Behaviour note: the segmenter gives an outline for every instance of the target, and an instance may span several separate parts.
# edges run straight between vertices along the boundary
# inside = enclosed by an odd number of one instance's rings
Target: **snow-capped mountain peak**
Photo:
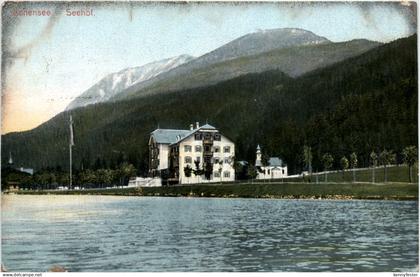
[[[182,55],[174,57],[150,63],[137,67],[126,68],[118,72],[109,74],[80,95],[67,106],[65,110],[70,110],[76,108],[107,101],[108,100],[126,89],[134,85],[148,80],[160,74],[170,70],[180,65],[191,61],[194,57],[187,55]]]

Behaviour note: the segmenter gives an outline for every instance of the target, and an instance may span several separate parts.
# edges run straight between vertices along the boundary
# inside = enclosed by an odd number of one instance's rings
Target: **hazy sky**
[[[32,129],[63,110],[73,99],[108,74],[128,67],[139,66],[149,62],[183,54],[199,56],[243,35],[260,30],[287,27],[303,28],[334,41],[343,41],[360,38],[386,42],[409,35],[416,31],[416,15],[411,4],[387,3],[293,3],[192,3],[186,4],[176,3],[120,3],[111,4],[93,3],[80,5],[65,3],[7,3],[3,9],[2,36],[2,133]],[[43,10],[51,12],[52,16],[14,16],[13,11]],[[66,8],[74,11],[85,9],[93,9],[93,16],[67,16]]]

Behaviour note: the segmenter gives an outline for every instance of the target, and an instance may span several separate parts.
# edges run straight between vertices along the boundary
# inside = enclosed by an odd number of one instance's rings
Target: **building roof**
[[[212,130],[216,131],[217,129],[213,126],[207,123],[202,126],[198,126],[200,127],[192,130],[188,130],[168,129],[158,129],[154,130],[151,134],[157,143],[166,144],[170,144],[172,145],[180,142],[187,138],[196,132],[200,130]],[[226,138],[229,140],[231,139]]]
[[[209,129],[216,130],[216,128],[215,127],[211,125],[206,123],[205,125],[201,126],[200,125],[200,129]]]
[[[208,130],[218,130],[215,127],[209,124],[206,124],[202,126],[198,126],[200,127],[193,130],[187,132],[181,139],[176,141],[170,144],[180,143],[178,142],[180,142],[192,135],[196,132],[203,129]],[[231,140],[225,136],[224,137],[229,140]]]
[[[184,138],[185,137],[193,131],[187,130],[167,129],[155,129],[151,134],[157,143],[168,144],[170,144],[176,142],[180,139]]]
[[[18,170],[22,172],[29,173],[27,174],[33,175],[34,171],[32,168],[25,168],[21,167],[19,168],[15,168]]]
[[[280,158],[276,157],[270,157],[268,161],[268,165],[266,166],[273,167],[281,167],[286,166]],[[256,160],[255,165],[255,166],[259,167],[263,167],[261,160]]]
[[[270,157],[268,163],[271,166],[283,166],[283,162],[280,158],[276,157]]]

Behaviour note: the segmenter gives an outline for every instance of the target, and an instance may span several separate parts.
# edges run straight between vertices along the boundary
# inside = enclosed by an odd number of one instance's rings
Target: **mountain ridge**
[[[137,86],[133,86],[129,88],[119,96],[115,98],[115,100],[122,99],[124,94],[129,94],[145,87],[149,84],[164,80],[170,78],[178,78],[183,75],[185,76],[189,74],[194,70],[213,64],[235,58],[246,56],[253,54],[260,53],[270,50],[306,44],[310,42],[318,43],[329,42],[326,38],[320,37],[309,31],[295,28],[277,28],[246,34],[223,45],[194,59],[194,60],[187,64],[182,65],[150,80]]]
[[[246,74],[263,72],[270,70],[280,70],[292,77],[297,77],[310,71],[330,65],[350,57],[356,56],[382,44],[362,39],[345,42],[331,43],[327,43],[315,45],[306,45],[290,48],[276,49],[266,52],[223,61],[219,63],[215,63],[203,68],[198,68],[188,74],[173,77],[164,79],[146,81],[138,86],[134,86],[129,88],[118,96],[109,100],[111,101],[118,101],[133,97],[144,97],[155,93],[170,92],[185,89],[191,89],[211,85]]]
[[[131,86],[148,80],[184,63],[191,61],[194,57],[184,54],[181,55],[148,63],[140,66],[126,68],[119,71],[107,75],[81,94],[67,106],[65,110],[71,110],[76,108],[108,101],[110,99]]]
[[[109,101],[113,102],[138,97],[145,97],[158,93],[166,93],[186,89],[197,88],[211,85],[243,75],[250,73],[257,73],[269,70],[281,70],[290,76],[295,77],[315,69],[326,66],[376,47],[381,43],[361,39],[344,42],[334,43],[324,37],[319,36],[310,31],[297,28],[279,28],[258,31],[246,34],[196,58],[184,54],[171,58],[153,62],[137,67],[126,68],[106,76],[80,95],[67,106],[65,110],[70,110],[80,107]],[[180,61],[162,69],[161,64],[174,59],[180,59]],[[143,71],[149,71],[150,74],[140,75]]]
[[[164,73],[140,84],[129,87],[122,93],[111,99],[111,101],[117,101],[133,97],[141,97],[157,93],[187,89],[210,85],[233,78],[244,74],[262,72],[268,70],[272,70],[279,69],[294,77],[319,67],[325,66],[347,58],[350,56],[360,54],[370,49],[381,45],[381,43],[363,39],[334,43],[323,37],[317,35],[310,31],[296,28],[281,28],[279,29],[273,29],[247,34],[221,46],[216,49],[196,58],[187,64],[183,64]],[[300,62],[305,63],[304,59],[311,60],[314,64],[308,64],[306,69],[299,70],[299,63],[288,61],[287,67],[281,59],[292,60],[292,56],[284,56],[278,57],[276,61],[272,61],[262,58],[262,61],[255,60],[251,63],[242,67],[235,66],[234,63],[239,59],[245,59],[272,52],[305,47],[322,50],[326,45],[344,46],[342,54],[337,53],[337,57],[328,57],[327,53],[322,52],[318,53],[314,52],[312,58],[309,54],[299,53],[301,57]],[[364,48],[356,49],[355,47],[354,52],[347,55],[346,43],[364,45]],[[217,71],[211,71],[216,65],[224,64],[225,66]],[[316,60],[316,56],[321,56],[325,59],[322,61]],[[207,68],[212,72],[205,72]],[[202,74],[196,78],[191,77]],[[230,68],[230,63],[234,64]],[[236,51],[238,46],[240,50]],[[291,37],[291,41],[287,39]]]

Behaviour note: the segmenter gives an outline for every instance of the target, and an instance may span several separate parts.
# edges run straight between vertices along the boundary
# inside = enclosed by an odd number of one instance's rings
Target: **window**
[[[195,152],[201,152],[202,151],[202,147],[200,145],[196,145],[195,148]]]
[[[214,140],[216,141],[220,141],[221,139],[221,135],[219,133],[215,133],[217,134],[214,134]]]
[[[224,162],[225,164],[229,164],[230,162],[230,158],[224,158]]]
[[[185,163],[192,163],[192,158],[190,156],[186,156],[184,160],[185,160]]]
[[[195,136],[195,140],[202,140],[202,134],[200,133],[196,133]]]
[[[267,173],[268,174],[270,174],[270,170],[268,168]]]
[[[226,171],[224,173],[224,177],[226,178],[230,178],[230,172]]]
[[[215,178],[220,178],[220,173],[218,172],[214,172],[213,174]]]
[[[210,146],[206,145],[205,148],[205,152],[210,152]]]
[[[221,152],[220,151],[220,147],[219,146],[215,146],[214,148],[214,152],[217,153]]]
[[[200,162],[201,162],[201,158],[200,157],[196,157],[195,161]]]
[[[284,174],[284,168],[282,171],[282,174]]]
[[[225,146],[224,149],[224,153],[230,153],[230,146]]]
[[[220,160],[219,158],[214,158],[214,163],[217,164],[221,161]]]
[[[204,158],[204,162],[208,164],[211,164],[212,158],[208,156],[205,156]]]
[[[184,152],[192,152],[192,147],[189,145],[184,145]]]

